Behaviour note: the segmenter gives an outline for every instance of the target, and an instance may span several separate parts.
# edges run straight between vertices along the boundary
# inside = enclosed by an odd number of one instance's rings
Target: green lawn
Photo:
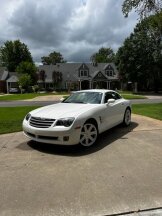
[[[122,93],[121,96],[126,99],[130,99],[128,100],[133,99],[147,99],[147,97],[139,95],[133,94],[126,94]]]
[[[26,106],[24,107],[0,107],[0,134],[2,134],[20,131],[22,130],[22,122],[26,114],[30,111],[37,108],[36,106]],[[162,120],[162,103],[158,103],[160,104],[134,104],[132,107],[132,109],[133,113],[142,115],[157,119]]]
[[[147,97],[140,95],[134,94],[133,92],[129,91],[117,91],[123,98],[128,99],[147,99]]]
[[[159,104],[136,104],[132,105],[132,109],[133,113],[142,115],[146,116],[160,120],[162,120],[162,103],[157,103]]]
[[[46,93],[26,93],[24,94],[16,94],[6,95],[0,96],[0,101],[6,101],[19,100],[23,100],[35,98],[35,97],[39,96],[54,95],[51,93],[52,94]]]
[[[4,95],[0,96],[0,101],[5,101],[20,100],[32,99],[39,96],[57,95],[67,95],[67,92],[60,92],[56,93],[32,93],[18,94]]]
[[[27,113],[32,110],[38,107],[32,106],[28,106],[26,107],[0,107],[0,134],[15,132],[23,130],[22,129],[22,121]]]

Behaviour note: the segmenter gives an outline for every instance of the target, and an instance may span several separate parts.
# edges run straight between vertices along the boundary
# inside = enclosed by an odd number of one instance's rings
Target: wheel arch
[[[98,132],[98,123],[96,119],[94,118],[90,118],[86,120],[83,125],[86,123],[93,123],[96,127]]]
[[[130,110],[131,113],[132,111],[130,106],[127,106],[125,110],[126,112],[127,109]]]

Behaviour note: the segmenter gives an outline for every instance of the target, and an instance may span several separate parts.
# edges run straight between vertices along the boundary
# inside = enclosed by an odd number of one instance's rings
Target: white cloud
[[[41,56],[46,55],[55,50],[61,52],[65,59],[71,61],[88,61],[91,55],[103,46],[111,47],[116,50],[121,44],[125,37],[127,37],[133,29],[136,22],[136,17],[133,13],[129,18],[125,19],[121,11],[121,5],[124,0],[113,1],[115,0],[104,0],[100,1],[96,0],[47,0],[49,1],[41,0],[0,0],[1,5],[0,12],[0,29],[1,33],[0,38],[0,46],[7,40],[19,39],[27,44],[35,60],[36,61],[40,61]]]

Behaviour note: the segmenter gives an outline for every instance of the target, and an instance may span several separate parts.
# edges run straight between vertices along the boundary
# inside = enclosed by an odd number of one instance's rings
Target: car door
[[[104,103],[105,107],[103,113],[102,112],[103,126],[103,130],[106,130],[116,125],[120,122],[121,122],[121,97],[118,97],[118,96],[113,93],[115,92],[108,92],[106,93],[105,94]],[[107,104],[109,103],[107,103],[108,99],[114,99],[116,100],[112,103]]]
[[[125,109],[125,105],[122,97],[116,92],[112,92],[112,96],[115,100],[117,116],[116,115],[117,119],[117,122],[121,122],[123,120]]]

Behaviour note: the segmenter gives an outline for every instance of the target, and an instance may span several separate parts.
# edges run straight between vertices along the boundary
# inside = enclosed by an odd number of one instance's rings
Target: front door
[[[81,82],[81,90],[84,90],[89,89],[89,81],[87,80],[85,80]]]

